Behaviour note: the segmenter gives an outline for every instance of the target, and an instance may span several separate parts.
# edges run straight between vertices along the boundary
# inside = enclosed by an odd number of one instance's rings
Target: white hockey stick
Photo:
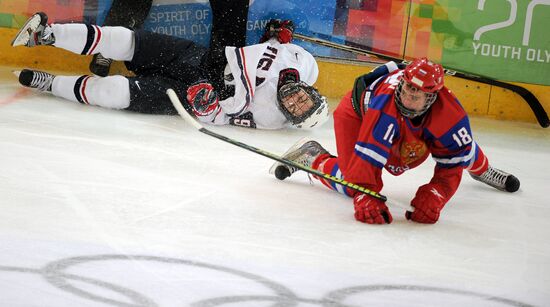
[[[232,139],[209,130],[204,127],[192,116],[184,108],[176,93],[172,89],[168,89],[166,93],[169,97],[173,105],[185,122],[191,125],[199,131],[206,134],[226,142],[279,162],[293,167],[322,178],[368,195],[386,202],[387,201],[387,197],[376,192],[346,181],[339,178],[319,171],[310,167],[303,165],[266,151]],[[407,211],[414,211],[413,207],[392,201],[391,203]]]

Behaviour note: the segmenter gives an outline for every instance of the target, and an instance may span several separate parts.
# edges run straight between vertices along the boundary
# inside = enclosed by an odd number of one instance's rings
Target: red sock
[[[476,146],[475,160],[466,169],[472,174],[478,176],[482,175],[488,168],[489,166],[489,162],[487,158],[480,147]]]
[[[316,158],[312,165],[312,168],[320,171],[326,174],[342,179],[342,174],[339,168],[338,163],[338,158],[334,157],[329,154],[324,154]],[[349,189],[341,185],[325,179],[315,176],[313,177],[318,180],[324,185],[330,189],[338,192],[345,195],[350,196],[354,195],[355,191]]]

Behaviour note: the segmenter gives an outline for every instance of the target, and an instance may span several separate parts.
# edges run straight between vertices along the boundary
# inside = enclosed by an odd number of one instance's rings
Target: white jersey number
[[[469,134],[467,129],[463,127],[456,133],[452,135],[453,138],[458,145],[460,147],[464,146],[472,142],[472,138]]]

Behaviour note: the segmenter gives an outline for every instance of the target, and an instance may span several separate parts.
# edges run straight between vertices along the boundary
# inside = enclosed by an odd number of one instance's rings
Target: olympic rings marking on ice
[[[219,306],[227,304],[256,301],[273,302],[273,307],[294,307],[301,303],[314,304],[321,306],[348,307],[342,301],[353,295],[382,291],[405,291],[432,292],[469,297],[501,304],[505,306],[519,306],[524,307],[533,306],[522,302],[475,292],[436,287],[432,287],[412,285],[386,285],[382,284],[351,287],[331,291],[321,299],[312,299],[302,298],[286,287],[261,276],[243,271],[206,263],[182,259],[142,255],[126,255],[107,254],[103,255],[83,256],[62,259],[49,263],[40,269],[0,266],[0,271],[37,274],[41,276],[53,286],[82,298],[115,306],[124,306],[155,307],[160,306],[149,298],[133,290],[107,282],[70,273],[64,272],[70,267],[91,262],[106,261],[146,261],[167,264],[190,266],[235,275],[248,280],[259,283],[272,291],[274,295],[244,295],[217,297],[192,303],[191,306],[196,307]],[[70,284],[69,280],[87,284],[106,289],[126,297],[132,301],[132,303],[125,302],[101,296],[79,288]]]

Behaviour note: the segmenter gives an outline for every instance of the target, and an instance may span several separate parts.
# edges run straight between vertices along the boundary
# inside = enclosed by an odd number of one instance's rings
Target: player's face
[[[282,103],[285,108],[294,116],[298,117],[304,114],[308,111],[314,106],[314,102],[304,90],[300,89],[299,91],[288,96],[283,99]]]
[[[427,101],[427,94],[414,86],[407,82],[404,82],[401,92],[400,100],[403,105],[408,109],[416,111],[422,111]]]

